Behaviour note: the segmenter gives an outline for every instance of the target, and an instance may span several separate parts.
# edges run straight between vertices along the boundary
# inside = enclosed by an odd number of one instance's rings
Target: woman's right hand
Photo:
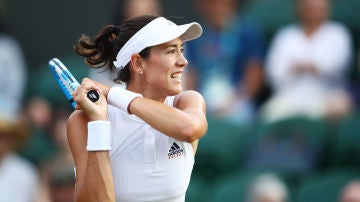
[[[73,94],[73,97],[76,103],[76,109],[79,110],[83,110],[89,119],[89,121],[102,120],[108,120],[107,109],[107,100],[105,96],[103,91],[108,92],[108,88],[107,87],[87,78],[84,78],[81,84],[76,90]],[[91,90],[96,90],[99,94],[100,98],[97,102],[93,102],[87,98],[87,93]]]

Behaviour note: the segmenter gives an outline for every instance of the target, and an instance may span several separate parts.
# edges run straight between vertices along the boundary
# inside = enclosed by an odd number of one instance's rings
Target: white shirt
[[[9,201],[14,202],[36,202],[38,192],[39,182],[38,178],[38,174],[35,168],[28,162],[15,154],[9,154],[0,159],[0,201],[3,202]]]
[[[112,124],[112,148],[110,151],[110,158],[117,202],[143,202],[147,201],[166,202],[185,202],[185,193],[189,184],[191,174],[194,162],[194,154],[192,146],[190,143],[178,141],[156,130],[135,115],[130,115],[115,107],[109,106],[109,118]],[[172,106],[174,97],[167,97],[165,101],[168,105]]]
[[[270,48],[266,63],[266,77],[272,88],[274,95],[266,107],[269,113],[281,114],[284,113],[314,113],[316,116],[324,113],[324,102],[329,93],[335,89],[342,89],[346,81],[345,76],[350,61],[351,53],[351,43],[349,34],[346,28],[340,24],[333,22],[328,22],[319,27],[311,36],[307,36],[302,28],[297,25],[290,25],[280,30],[276,35]],[[296,75],[292,73],[293,68],[300,64],[314,66],[319,73],[315,76],[310,74]]]
[[[16,118],[21,109],[22,99],[23,97],[26,78],[26,69],[24,57],[20,46],[14,39],[9,36],[5,35],[0,35],[0,92],[0,116],[7,119],[9,121],[15,121]]]

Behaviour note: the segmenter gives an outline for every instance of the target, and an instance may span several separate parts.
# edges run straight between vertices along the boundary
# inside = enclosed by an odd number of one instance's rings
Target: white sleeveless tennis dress
[[[127,114],[119,109],[109,105],[109,119],[112,124],[112,148],[110,151],[110,158],[117,202],[185,202],[185,193],[189,184],[190,178],[194,163],[194,154],[192,146],[190,143],[179,141],[167,136],[156,130],[136,116]],[[166,98],[165,103],[173,107],[174,96]]]

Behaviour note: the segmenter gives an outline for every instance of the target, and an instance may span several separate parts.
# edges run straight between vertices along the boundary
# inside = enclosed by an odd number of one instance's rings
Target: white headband
[[[123,68],[130,62],[132,54],[141,52],[145,48],[165,43],[175,39],[179,37],[184,41],[188,41],[199,37],[202,33],[201,25],[195,22],[182,25],[178,25],[168,20],[163,17],[158,17],[149,23],[141,29],[129,39],[121,49],[117,55],[116,59],[113,63],[118,70]]]

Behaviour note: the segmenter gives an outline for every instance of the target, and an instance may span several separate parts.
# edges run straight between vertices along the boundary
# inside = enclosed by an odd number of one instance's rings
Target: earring
[[[143,70],[141,70],[143,69],[139,70],[139,74],[143,74]]]

